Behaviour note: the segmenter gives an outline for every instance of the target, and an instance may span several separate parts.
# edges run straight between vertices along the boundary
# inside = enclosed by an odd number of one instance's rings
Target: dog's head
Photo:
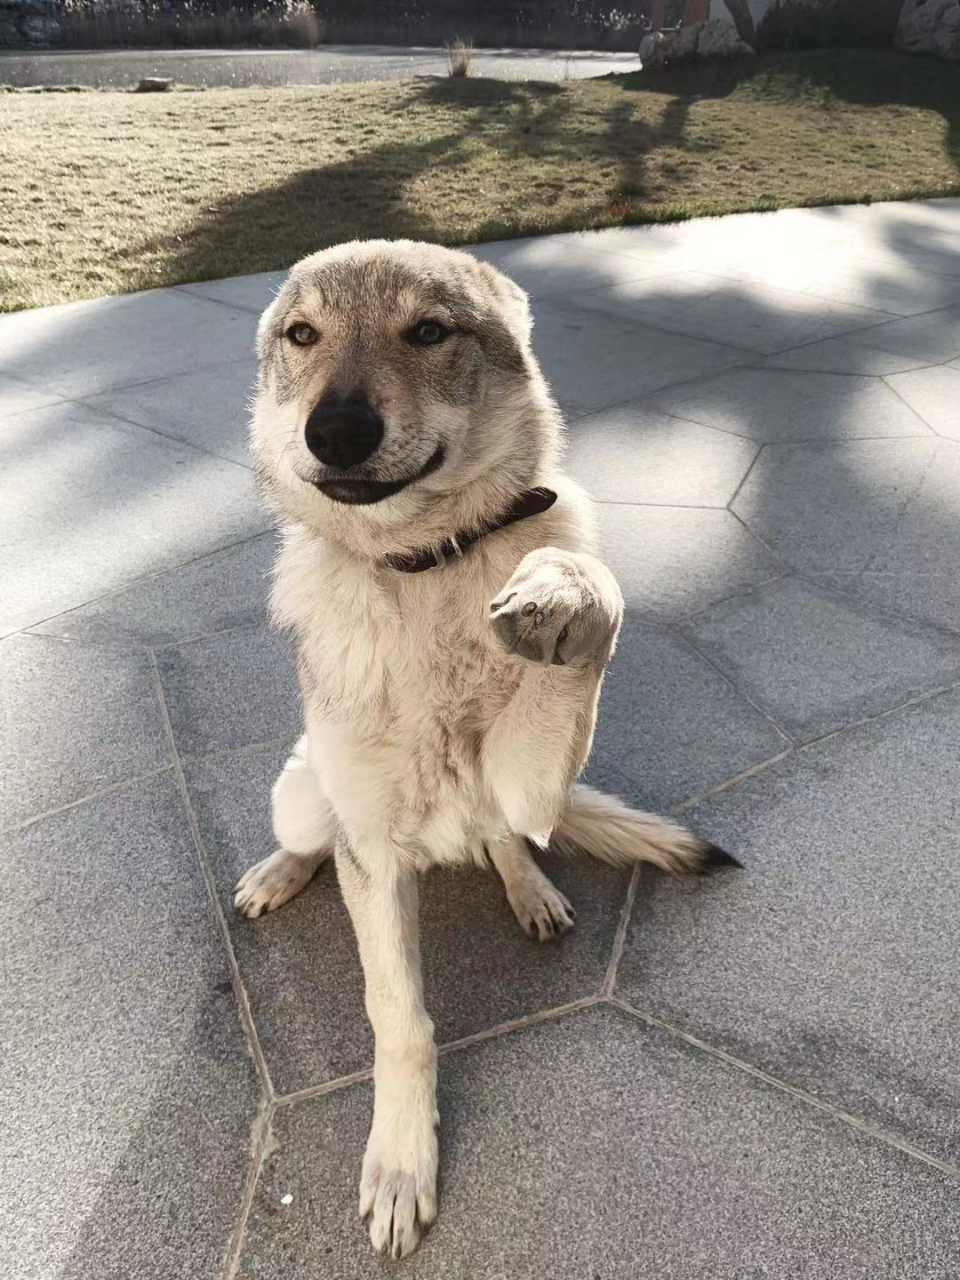
[[[536,442],[522,439],[533,404],[550,407],[530,346],[531,321],[526,296],[511,280],[465,253],[411,241],[369,241],[341,245],[301,260],[261,320],[258,333],[260,376],[251,439],[269,494],[289,516],[322,528],[360,522],[384,528],[400,525],[482,476],[510,466],[521,456],[535,466]]]

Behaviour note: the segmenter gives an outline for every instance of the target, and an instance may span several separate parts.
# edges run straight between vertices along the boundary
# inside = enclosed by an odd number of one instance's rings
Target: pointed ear
[[[479,263],[479,272],[500,306],[501,310],[511,329],[526,346],[529,342],[533,323],[528,296],[514,281],[487,263]]]

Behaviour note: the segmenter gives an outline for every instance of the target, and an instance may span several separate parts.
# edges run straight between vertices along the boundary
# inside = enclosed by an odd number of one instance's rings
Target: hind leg
[[[521,926],[528,935],[543,941],[553,940],[567,932],[573,927],[576,914],[568,900],[554,886],[537,864],[526,841],[521,837],[510,835],[488,845],[489,857],[503,881],[508,900]]]
[[[272,801],[274,834],[281,847],[267,858],[250,868],[236,886],[234,905],[249,918],[256,918],[265,911],[275,910],[300,892],[309,882],[322,862],[331,856],[336,829],[333,812],[316,776],[307,759],[305,735],[298,742],[273,788]]]

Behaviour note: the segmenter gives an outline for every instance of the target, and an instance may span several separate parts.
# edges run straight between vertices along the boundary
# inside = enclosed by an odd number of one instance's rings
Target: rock
[[[173,83],[172,79],[156,77],[141,78],[136,88],[134,91],[138,93],[153,92],[161,92],[169,90]]]
[[[960,60],[960,0],[905,0],[896,31],[895,44],[901,50],[916,54],[929,54],[953,60]]]
[[[670,41],[669,56],[671,60],[681,60],[695,56],[698,52],[699,39],[703,24],[692,24],[680,28],[674,33]]]
[[[639,55],[642,68],[659,67],[663,61],[661,51],[666,39],[662,32],[656,31],[644,36],[639,47]]]
[[[700,26],[697,48],[698,56],[706,58],[727,58],[754,55],[754,49],[740,38],[736,28],[720,19],[713,19]]]
[[[753,55],[755,49],[740,39],[735,27],[722,19],[713,19],[706,22],[649,34],[640,44],[640,59],[643,67],[657,67],[695,57],[710,58],[723,58]]]
[[[45,45],[55,38],[59,30],[57,19],[58,0],[0,0],[0,47],[22,47],[26,45]]]

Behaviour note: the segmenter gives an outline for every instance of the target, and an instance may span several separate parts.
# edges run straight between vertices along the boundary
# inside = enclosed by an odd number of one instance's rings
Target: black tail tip
[[[738,859],[718,845],[710,842],[704,842],[703,849],[703,870],[705,874],[725,868],[744,869]]]

